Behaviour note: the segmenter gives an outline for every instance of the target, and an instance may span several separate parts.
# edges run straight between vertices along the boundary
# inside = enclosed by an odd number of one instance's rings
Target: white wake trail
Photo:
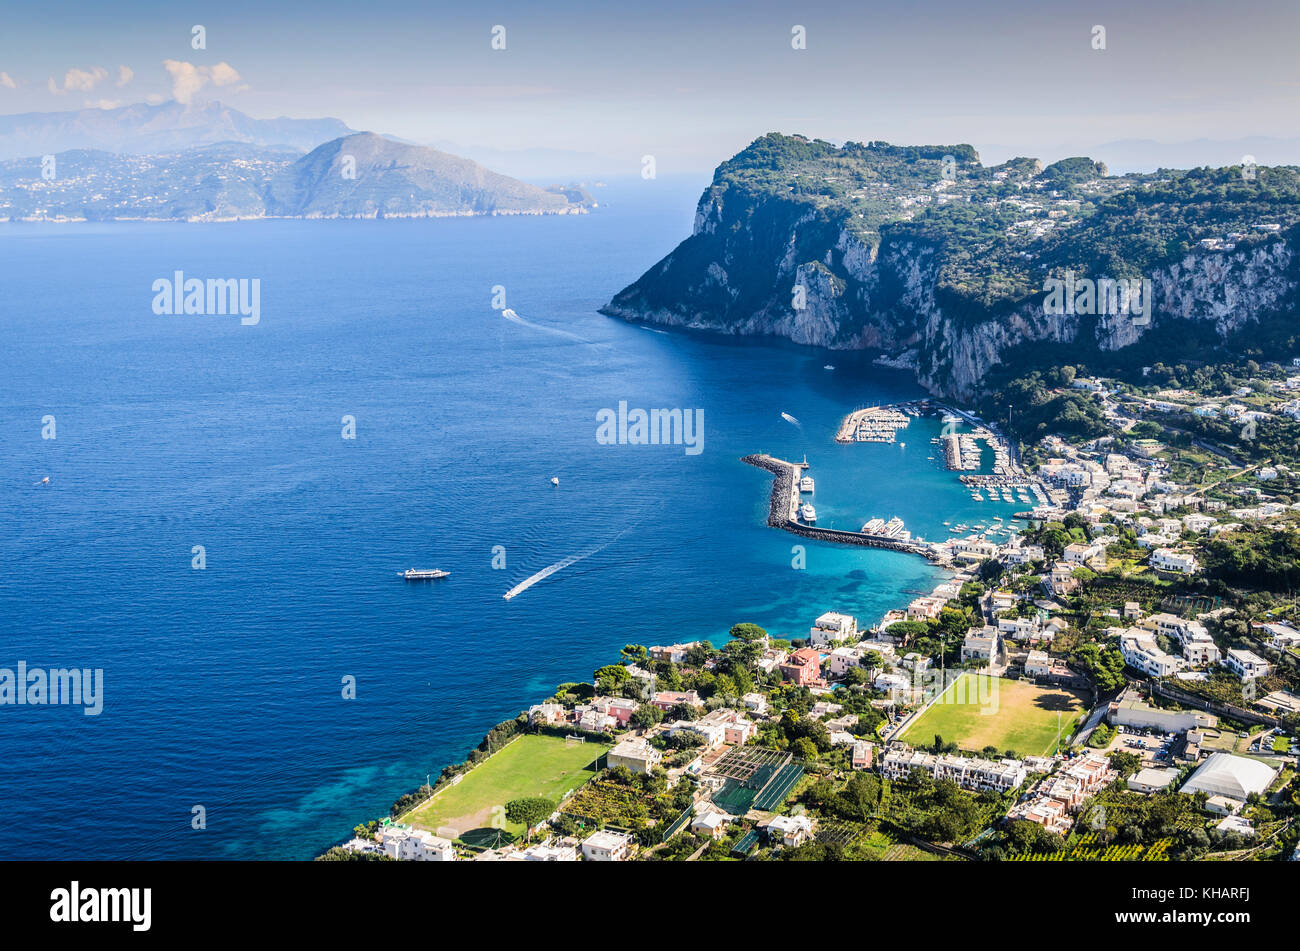
[[[507,308],[501,311],[501,316],[512,322],[531,329],[564,337],[579,343],[587,344],[591,342],[565,330],[540,325],[521,317],[512,308]]]
[[[530,587],[562,569],[577,563],[598,553],[617,541],[629,529],[625,529],[608,542],[588,551],[569,556],[537,572],[515,586],[503,595],[504,600],[510,600]]]

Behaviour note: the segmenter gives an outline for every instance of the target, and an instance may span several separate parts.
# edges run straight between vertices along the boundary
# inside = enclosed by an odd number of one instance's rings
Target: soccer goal
[[[570,734],[565,736],[566,748],[576,744],[585,744],[585,737],[583,736]]]

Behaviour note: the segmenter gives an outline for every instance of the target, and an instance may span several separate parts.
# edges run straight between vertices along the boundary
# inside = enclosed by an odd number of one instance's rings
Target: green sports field
[[[1045,755],[1056,751],[1059,713],[1060,743],[1066,744],[1086,711],[1084,694],[1063,688],[1038,686],[1026,681],[1008,680],[981,674],[965,673],[950,685],[944,693],[900,738],[915,746],[929,746],[937,733],[946,741],[956,742],[963,751],[978,752],[990,745],[1001,751],[1013,750],[1022,755]]]
[[[403,817],[401,821],[436,832],[441,828],[455,829],[460,834],[494,825],[494,809],[514,799],[539,796],[558,801],[565,793],[586,783],[594,774],[594,762],[610,748],[606,745],[589,742],[569,745],[561,736],[526,735],[518,738],[468,772],[458,784],[447,788]],[[515,835],[523,829],[515,823],[504,823],[505,830]],[[504,822],[502,814],[497,812],[497,823]]]

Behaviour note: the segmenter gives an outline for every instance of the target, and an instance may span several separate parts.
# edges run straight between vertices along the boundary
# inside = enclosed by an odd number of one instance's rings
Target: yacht
[[[411,568],[401,573],[403,578],[408,581],[427,580],[434,580],[444,578],[449,576],[449,572],[438,569],[417,569]]]
[[[813,493],[815,484],[813,478],[809,476],[805,476],[801,478],[799,486],[801,492],[806,493]]]
[[[815,508],[810,503],[803,503],[800,508],[800,514],[804,521],[809,524],[815,524],[816,518]]]

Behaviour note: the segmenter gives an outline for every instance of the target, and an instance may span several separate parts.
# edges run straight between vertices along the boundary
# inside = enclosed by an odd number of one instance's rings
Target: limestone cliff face
[[[603,308],[604,313],[635,321],[740,335],[771,335],[822,348],[882,350],[882,362],[914,368],[919,381],[934,394],[966,400],[979,395],[984,377],[1011,349],[1026,343],[1085,343],[1108,351],[1128,346],[1169,320],[1210,321],[1221,338],[1296,302],[1300,276],[1295,247],[1297,228],[1289,228],[1268,242],[1242,245],[1241,250],[1213,251],[1197,248],[1149,273],[1155,302],[1149,322],[1123,315],[1088,317],[1045,313],[1040,292],[985,308],[942,291],[939,278],[944,252],[938,243],[882,228],[879,239],[858,237],[842,214],[795,201],[714,185],[700,199],[692,235]]]

